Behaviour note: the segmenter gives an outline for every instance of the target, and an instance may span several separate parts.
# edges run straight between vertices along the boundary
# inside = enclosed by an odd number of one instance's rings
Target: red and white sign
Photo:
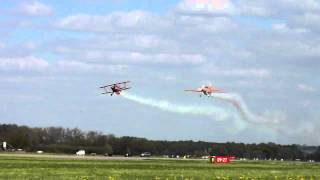
[[[216,163],[228,163],[232,160],[230,159],[234,159],[232,157],[228,156],[215,156],[214,161]]]

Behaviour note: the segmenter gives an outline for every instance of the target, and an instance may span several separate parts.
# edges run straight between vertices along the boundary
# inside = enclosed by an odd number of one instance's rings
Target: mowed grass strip
[[[167,160],[163,159],[139,160],[106,160],[96,160],[68,159],[50,158],[41,156],[37,157],[20,157],[13,155],[0,156],[0,179],[190,179],[278,179],[320,179],[320,163],[291,162],[269,161],[239,161],[228,164],[210,164],[206,161],[194,160]]]

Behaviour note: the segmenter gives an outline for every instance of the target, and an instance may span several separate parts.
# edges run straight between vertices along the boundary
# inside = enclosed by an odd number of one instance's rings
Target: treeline
[[[320,146],[281,145],[272,143],[249,144],[229,142],[225,143],[218,143],[198,141],[160,141],[148,140],[144,138],[130,137],[126,136],[122,137],[116,137],[112,134],[106,135],[102,133],[93,131],[85,132],[77,128],[72,129],[59,127],[37,128],[32,128],[25,126],[20,126],[13,124],[0,124],[0,142],[6,141],[8,144],[16,149],[21,149],[32,152],[39,150],[46,152],[74,154],[78,149],[84,149],[88,153],[125,155],[123,154],[138,155],[143,152],[150,152],[154,155],[190,155],[194,157],[198,157],[205,156],[210,154],[215,155],[228,155],[240,158],[255,159],[253,158],[264,159],[275,159],[294,160],[298,159],[305,160],[313,160],[320,161]]]

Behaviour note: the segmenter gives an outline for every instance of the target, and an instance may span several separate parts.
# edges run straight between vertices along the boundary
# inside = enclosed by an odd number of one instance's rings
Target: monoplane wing
[[[196,92],[203,92],[200,90],[185,90],[183,91]]]

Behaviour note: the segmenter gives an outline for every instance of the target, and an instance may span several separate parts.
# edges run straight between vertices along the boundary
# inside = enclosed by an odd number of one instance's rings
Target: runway
[[[208,160],[206,159],[193,159],[173,158],[168,158],[156,156],[157,157],[145,157],[133,156],[127,157],[121,156],[115,155],[117,156],[110,156],[94,155],[89,155],[81,156],[65,154],[55,154],[45,153],[41,154],[31,153],[20,153],[12,152],[14,153],[3,152],[5,153],[0,153],[0,157],[12,157],[39,158],[45,158],[64,159],[84,160],[113,160],[126,161],[135,160],[133,161],[142,160]]]

